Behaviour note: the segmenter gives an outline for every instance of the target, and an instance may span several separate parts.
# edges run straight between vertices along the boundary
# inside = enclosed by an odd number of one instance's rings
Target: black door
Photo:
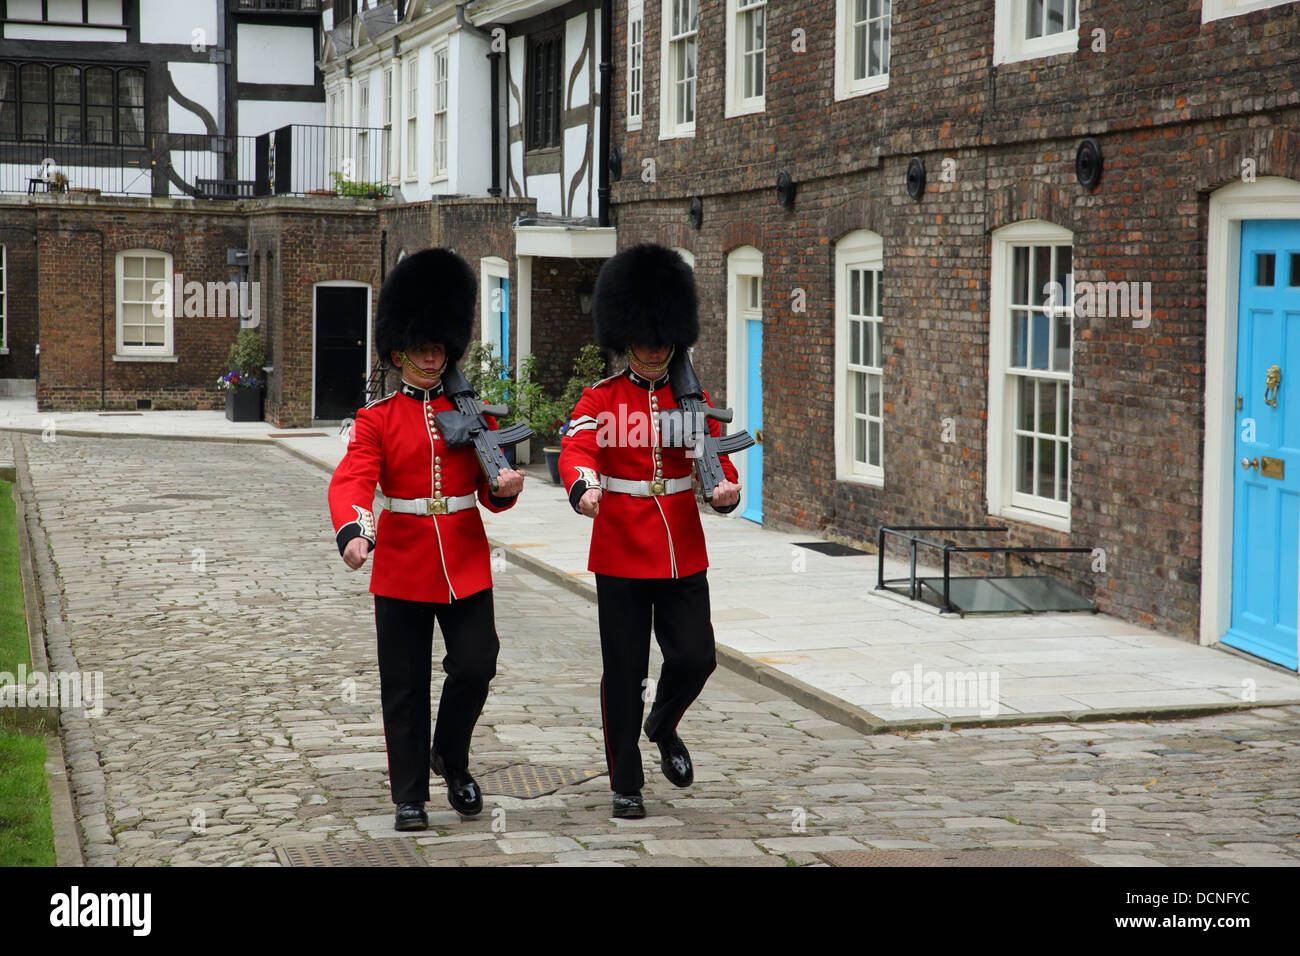
[[[361,286],[334,287],[322,286],[316,288],[315,375],[315,420],[339,421],[352,416],[363,402],[366,373],[366,339],[369,289]]]

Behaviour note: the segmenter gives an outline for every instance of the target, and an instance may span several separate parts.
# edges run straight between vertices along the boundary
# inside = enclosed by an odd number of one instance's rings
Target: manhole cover
[[[868,552],[832,542],[794,542],[795,546],[809,549],[832,557],[845,556],[866,555]]]
[[[602,775],[603,771],[546,765],[516,764],[489,772],[477,778],[482,792],[525,799],[530,799],[553,793],[562,787],[583,782]]]
[[[947,851],[935,850],[830,851],[820,854],[828,864],[841,867],[1080,867],[1088,864],[1055,850],[971,850]]]
[[[400,866],[427,866],[427,862],[412,841],[396,838],[388,838],[356,843],[333,843],[301,844],[277,847],[276,852],[284,866],[310,867],[377,867]]]

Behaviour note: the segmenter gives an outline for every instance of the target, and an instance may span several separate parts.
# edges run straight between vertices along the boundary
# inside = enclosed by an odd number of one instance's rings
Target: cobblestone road
[[[663,780],[645,743],[648,819],[611,821],[607,776],[532,801],[490,796],[479,819],[459,822],[435,785],[430,831],[417,835],[392,833],[366,572],[348,573],[335,551],[325,508],[326,475],[310,465],[267,447],[175,441],[59,438],[51,443],[24,436],[41,519],[62,584],[68,637],[81,670],[102,672],[106,707],[101,717],[67,717],[68,756],[89,863],[103,865],[274,864],[278,845],[316,841],[413,840],[432,865],[538,863],[785,865],[820,862],[819,852],[846,849],[1056,849],[1095,864],[1300,865],[1300,707],[1168,722],[1038,726],[862,737],[724,669],[718,671],[680,728],[697,764],[695,787],[680,792]],[[473,744],[475,773],[524,761],[604,771],[597,695],[599,655],[593,606],[513,565],[498,569],[496,595],[502,662]]]

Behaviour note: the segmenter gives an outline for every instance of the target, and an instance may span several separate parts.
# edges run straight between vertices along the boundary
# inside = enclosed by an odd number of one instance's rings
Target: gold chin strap
[[[633,363],[648,371],[656,373],[660,373],[666,370],[675,352],[675,345],[671,347],[667,356],[661,363],[652,365],[643,361],[636,356],[632,347],[626,348],[625,353],[630,363]]]
[[[400,355],[404,365],[422,378],[428,378],[436,381],[440,380],[442,374],[446,367],[446,363],[439,367],[436,373],[432,375],[420,367],[410,360],[405,351],[401,351]]]

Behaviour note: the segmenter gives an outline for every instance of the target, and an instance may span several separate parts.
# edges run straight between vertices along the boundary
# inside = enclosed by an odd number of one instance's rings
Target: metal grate
[[[276,852],[283,866],[310,867],[377,867],[400,866],[427,866],[426,860],[411,840],[396,838],[388,838],[356,843],[328,843],[300,844],[276,847]]]
[[[477,778],[482,792],[525,799],[530,799],[553,793],[562,787],[586,781],[602,775],[604,771],[547,765],[541,765],[520,763],[489,772]]]
[[[1079,867],[1089,865],[1060,851],[1035,849],[1025,850],[970,850],[950,851],[926,850],[831,851],[820,854],[828,864],[839,867]]]

